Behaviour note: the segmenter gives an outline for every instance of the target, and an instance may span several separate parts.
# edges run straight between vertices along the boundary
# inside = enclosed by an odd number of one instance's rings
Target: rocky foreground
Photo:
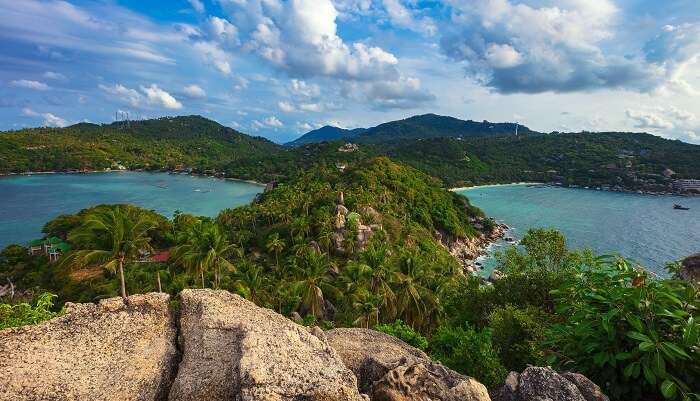
[[[317,328],[307,329],[270,310],[262,308],[226,291],[186,290],[181,293],[180,309],[175,311],[165,293],[131,296],[126,304],[121,298],[106,299],[98,304],[67,304],[67,314],[38,325],[0,330],[0,401],[45,400],[126,401],[131,400],[216,401],[220,400],[311,401],[435,401],[537,401],[607,401],[598,387],[583,376],[569,373],[561,375],[548,368],[530,367],[520,374],[512,372],[504,385],[489,393],[484,385],[430,360],[426,354],[388,335],[365,329],[338,329],[325,332]]]

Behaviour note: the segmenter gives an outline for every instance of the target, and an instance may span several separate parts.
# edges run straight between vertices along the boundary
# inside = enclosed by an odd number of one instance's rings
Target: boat
[[[673,209],[678,210],[688,210],[691,208],[685,207],[683,206],[678,204],[674,204]]]

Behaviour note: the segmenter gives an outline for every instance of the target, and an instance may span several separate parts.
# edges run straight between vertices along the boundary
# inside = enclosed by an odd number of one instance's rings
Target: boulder
[[[346,216],[349,212],[349,210],[342,204],[340,204],[336,206],[335,214],[341,214],[344,216]]]
[[[323,401],[361,401],[356,379],[352,372],[344,366],[342,360],[329,344],[303,327],[268,309],[261,308],[242,298],[224,291],[202,290],[184,290],[181,294],[180,340],[183,356],[176,378],[170,391],[170,401],[259,400],[279,401],[292,400]]]
[[[697,288],[700,287],[700,253],[699,253],[686,258],[682,261],[682,265],[681,269],[679,273],[680,278],[687,281]]]
[[[152,294],[130,296],[126,305],[121,297],[104,300],[97,304],[68,304],[64,315],[36,325],[0,330],[0,401],[42,400],[60,401],[65,400],[115,401],[120,400],[162,400],[166,397],[177,366],[176,331],[175,319],[169,308],[168,294]]]
[[[491,391],[490,396],[493,401],[540,401],[544,400],[555,401],[609,401],[608,397],[603,394],[599,387],[584,376],[576,373],[568,373],[560,374],[548,367],[528,367],[520,374],[511,371],[503,385]]]
[[[326,332],[326,337],[329,343],[338,353],[345,364],[357,377],[360,391],[370,396],[373,401],[400,401],[437,400],[490,401],[486,388],[475,380],[452,371],[437,363],[431,361],[425,353],[389,335],[368,329],[342,328]]]

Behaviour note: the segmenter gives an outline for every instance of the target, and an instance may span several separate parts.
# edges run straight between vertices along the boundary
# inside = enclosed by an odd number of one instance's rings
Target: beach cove
[[[170,218],[176,210],[192,214],[214,217],[223,209],[249,204],[265,188],[261,185],[245,181],[181,174],[156,173],[123,171],[119,172],[97,172],[86,174],[64,173],[48,173],[32,175],[15,175],[0,177],[0,240],[0,249],[12,243],[24,244],[42,236],[41,229],[46,222],[61,214],[72,213],[100,204],[127,203],[154,210]]]

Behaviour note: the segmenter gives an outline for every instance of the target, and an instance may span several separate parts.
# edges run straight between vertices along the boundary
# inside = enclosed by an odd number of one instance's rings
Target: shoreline
[[[121,170],[117,169],[113,170],[92,170],[70,171],[36,171],[22,172],[0,173],[0,178],[5,177],[23,176],[42,175],[69,174],[86,174],[109,173],[122,173],[133,172],[154,173],[158,173],[176,175],[186,175],[196,177],[206,177],[224,180],[241,182],[255,185],[265,187],[268,185],[265,183],[233,177],[219,177],[212,175],[182,172],[178,172],[170,170],[156,170],[152,171],[146,170],[129,170],[131,169]]]
[[[485,188],[495,187],[508,186],[512,186],[535,185],[549,185],[541,182],[514,182],[512,183],[492,184],[478,185],[466,187],[459,187],[449,188],[448,191],[455,192],[465,191],[474,189]]]

